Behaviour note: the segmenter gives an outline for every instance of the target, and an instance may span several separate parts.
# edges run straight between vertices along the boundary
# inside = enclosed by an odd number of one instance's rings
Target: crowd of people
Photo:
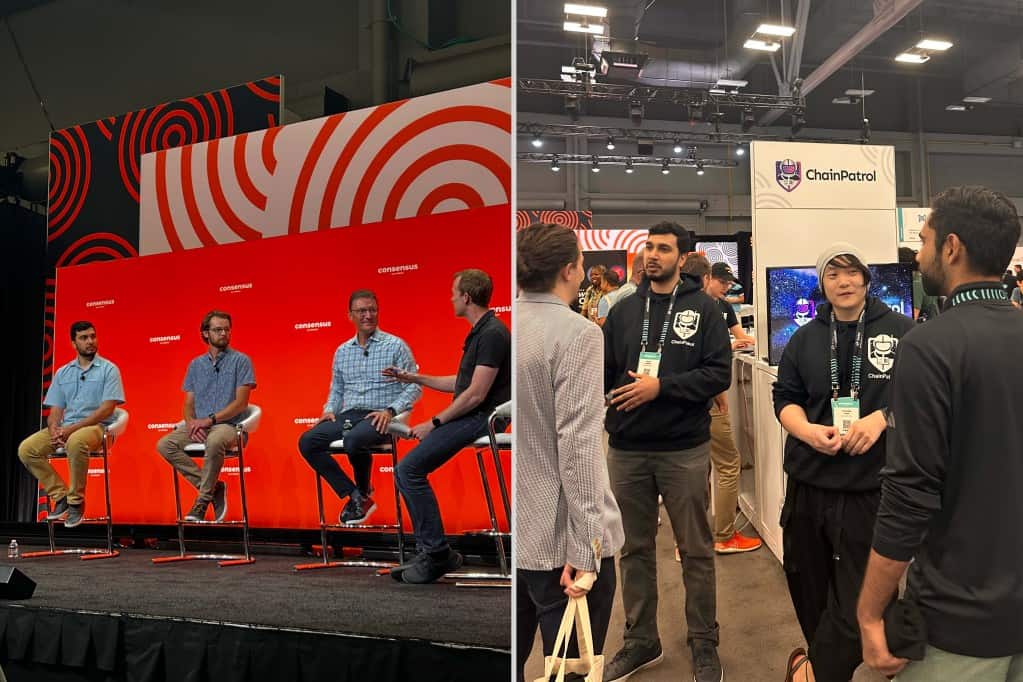
[[[898,680],[1017,680],[1023,672],[1023,587],[1017,577],[1023,558],[1023,537],[1008,520],[1023,509],[1015,490],[1023,481],[1023,467],[1015,458],[1023,428],[1011,405],[1023,370],[1008,362],[1023,324],[1000,280],[1020,235],[1019,216],[1008,198],[982,187],[954,187],[936,196],[916,255],[919,285],[927,296],[945,299],[940,316],[920,297],[913,315],[931,318],[921,326],[870,296],[868,260],[855,244],[839,242],[820,252],[815,269],[825,298],[813,321],[796,331],[784,351],[773,393],[776,416],[787,434],[784,457],[787,486],[782,518],[785,572],[794,612],[808,646],[795,648],[786,664],[786,681],[848,681],[861,663]],[[662,496],[682,561],[688,643],[696,682],[724,680],[719,655],[714,550],[736,540],[734,498],[720,493],[733,472],[716,450],[715,422],[723,416],[719,398],[730,382],[732,349],[750,342],[721,305],[732,273],[690,252],[689,233],[671,222],[650,228],[635,290],[610,301],[601,329],[569,309],[586,275],[575,233],[555,224],[535,224],[518,232],[517,463],[518,673],[521,680],[537,627],[549,656],[567,598],[588,595],[596,653],[603,653],[617,580],[621,580],[625,643],[604,668],[604,681],[621,680],[663,659],[657,627],[656,537],[658,496]],[[708,513],[707,481],[712,461],[719,480],[713,530]],[[597,275],[585,302],[600,305]],[[908,572],[905,595],[897,595],[899,580]]]

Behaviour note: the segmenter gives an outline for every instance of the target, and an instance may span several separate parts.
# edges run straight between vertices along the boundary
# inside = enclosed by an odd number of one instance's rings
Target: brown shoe
[[[786,668],[786,676],[784,682],[794,682],[794,675],[797,669],[806,663],[804,662],[808,659],[806,650],[802,648],[797,648],[790,653]],[[800,661],[801,658],[805,660]]]

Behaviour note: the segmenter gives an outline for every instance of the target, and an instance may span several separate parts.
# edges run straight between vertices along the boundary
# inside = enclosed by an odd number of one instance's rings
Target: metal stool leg
[[[249,524],[245,480],[245,471],[243,455],[244,442],[243,433],[240,427],[237,432],[238,462],[239,460],[239,479],[242,504],[242,518],[244,558],[231,558],[218,561],[218,566],[223,567],[250,564],[256,562],[251,556],[249,534]]]
[[[491,523],[491,532],[494,539],[502,575],[509,576],[509,572],[503,539],[499,530],[493,499],[489,484],[481,451],[477,450],[476,455],[481,477],[486,502]]]
[[[397,454],[397,438],[391,435],[392,454],[391,452],[392,466],[392,478],[395,500],[396,522],[398,534],[397,540],[398,544],[399,564],[405,564],[405,534],[403,525],[401,496],[397,480],[398,455]]]

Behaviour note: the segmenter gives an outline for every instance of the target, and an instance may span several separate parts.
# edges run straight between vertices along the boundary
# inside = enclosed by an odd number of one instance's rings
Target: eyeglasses
[[[227,334],[231,332],[231,327],[211,327],[207,330],[211,333],[216,334]]]
[[[351,309],[351,313],[355,315],[360,317],[364,315],[374,315],[378,313],[378,308],[375,307],[371,308],[361,308]]]

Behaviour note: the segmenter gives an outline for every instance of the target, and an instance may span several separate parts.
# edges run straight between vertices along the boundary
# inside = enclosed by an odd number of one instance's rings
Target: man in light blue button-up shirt
[[[341,499],[347,501],[341,512],[339,524],[362,524],[377,507],[371,497],[371,447],[384,441],[387,428],[392,418],[411,409],[422,393],[421,387],[415,384],[403,385],[388,381],[382,370],[395,365],[414,373],[417,369],[411,350],[405,341],[378,328],[378,301],[373,291],[363,289],[351,293],[348,315],[358,333],[337,348],[332,361],[332,377],[328,396],[319,422],[299,438],[299,450],[310,466],[322,476]],[[328,447],[331,442],[342,438],[355,475],[354,483],[330,454]]]
[[[119,370],[112,362],[99,356],[96,332],[92,322],[78,321],[71,325],[70,336],[77,358],[56,370],[44,401],[51,408],[46,427],[25,439],[18,448],[19,459],[40,482],[53,504],[53,509],[47,517],[51,520],[65,519],[66,527],[76,527],[83,519],[85,486],[88,469],[88,455],[101,449],[103,426],[112,422],[115,407],[124,402],[124,393]],[[66,449],[69,464],[70,488],[48,462],[59,446]]]

